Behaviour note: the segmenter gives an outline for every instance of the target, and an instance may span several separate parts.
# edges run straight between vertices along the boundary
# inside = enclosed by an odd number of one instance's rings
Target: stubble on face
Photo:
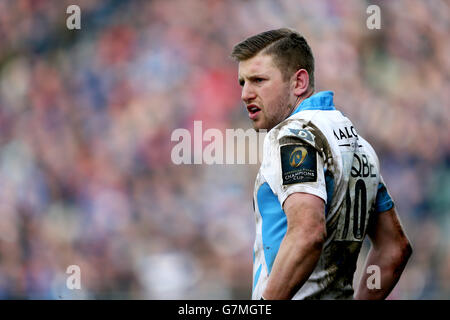
[[[262,128],[257,129],[265,129],[270,130],[277,125],[286,119],[292,112],[294,106],[290,103],[289,90],[289,83],[287,82],[279,92],[277,100],[274,105],[269,108],[263,108],[264,120],[265,124],[262,124]],[[255,123],[253,123],[256,131]]]

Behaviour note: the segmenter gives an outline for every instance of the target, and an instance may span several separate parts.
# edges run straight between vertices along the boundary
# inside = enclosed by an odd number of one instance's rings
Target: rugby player
[[[256,224],[256,235],[253,254],[253,299],[385,299],[397,283],[412,252],[411,244],[401,224],[392,199],[380,172],[379,160],[372,146],[359,134],[354,124],[335,107],[332,91],[314,92],[314,59],[311,49],[303,36],[292,30],[285,28],[264,32],[246,39],[235,46],[231,55],[238,63],[238,77],[243,99],[254,128],[269,130],[264,141],[263,160],[255,182],[253,201]],[[379,285],[374,288],[367,286],[368,273],[364,272],[356,293],[352,286],[358,256],[366,234],[370,239],[371,247],[366,260],[366,267],[373,265],[379,267]]]

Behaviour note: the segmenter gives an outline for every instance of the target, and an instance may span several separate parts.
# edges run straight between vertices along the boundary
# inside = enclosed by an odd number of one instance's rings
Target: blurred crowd
[[[192,130],[194,120],[203,120],[203,128],[250,128],[251,124],[240,100],[236,64],[228,57],[233,45],[251,35],[273,28],[290,27],[302,33],[311,45],[316,61],[316,90],[334,90],[336,106],[352,120],[359,133],[372,143],[379,154],[383,175],[414,248],[414,254],[390,299],[450,299],[450,38],[450,4],[443,0],[370,1],[381,8],[381,29],[369,30],[366,25],[368,2],[357,0],[312,1],[282,0],[212,1],[188,0],[119,1],[115,0],[5,0],[0,2],[0,199],[0,299],[250,299],[254,221],[251,198],[258,165],[174,165],[171,160],[171,132],[177,128]],[[81,8],[81,30],[68,30],[66,7],[75,3]],[[69,290],[66,285],[69,265],[78,265],[81,271],[81,290]],[[365,243],[361,260],[368,251]]]

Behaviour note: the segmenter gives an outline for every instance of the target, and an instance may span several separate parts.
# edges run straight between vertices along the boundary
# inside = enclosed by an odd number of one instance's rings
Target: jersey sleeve
[[[272,133],[267,136],[264,145],[264,156],[261,171],[273,191],[277,196],[281,207],[289,195],[298,192],[313,194],[321,198],[326,202],[327,196],[324,172],[324,160],[322,154],[318,149],[315,142],[315,136],[310,130],[302,128],[297,122],[297,127],[292,125],[286,126],[282,128],[275,134]]]
[[[380,175],[380,181],[378,185],[378,188],[375,203],[375,212],[378,213],[387,211],[394,207],[394,203],[387,189],[382,177]]]

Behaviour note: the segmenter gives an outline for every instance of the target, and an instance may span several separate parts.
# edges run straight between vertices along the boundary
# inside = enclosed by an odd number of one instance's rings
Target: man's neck
[[[299,106],[303,101],[310,97],[314,94],[314,90],[310,90],[302,96],[299,96],[296,101],[293,108],[292,109],[288,117],[292,115],[292,114]]]

